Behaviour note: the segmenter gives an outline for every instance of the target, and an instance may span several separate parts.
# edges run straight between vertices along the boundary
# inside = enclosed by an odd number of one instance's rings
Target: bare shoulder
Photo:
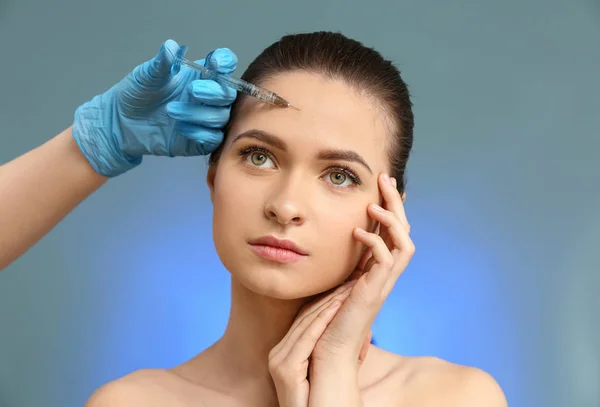
[[[405,388],[418,405],[444,407],[477,407],[481,406],[492,407],[507,407],[507,402],[504,393],[495,379],[488,373],[478,368],[456,364],[434,357],[400,357],[395,354],[397,362],[394,372],[395,378],[405,384]]]
[[[93,393],[84,407],[128,407],[134,405],[142,405],[147,407],[171,405],[178,406],[177,398],[178,388],[182,386],[181,379],[173,373],[166,370],[158,369],[146,369],[136,371],[102,386]]]
[[[507,407],[507,403],[502,389],[493,377],[485,371],[477,368],[455,364],[435,357],[410,357],[398,355],[373,346],[369,351],[368,364],[363,366],[368,372],[364,374],[370,378],[365,381],[365,391],[373,401],[367,405],[380,405],[389,404],[393,406],[401,406],[410,405],[426,407],[432,406],[439,407]]]

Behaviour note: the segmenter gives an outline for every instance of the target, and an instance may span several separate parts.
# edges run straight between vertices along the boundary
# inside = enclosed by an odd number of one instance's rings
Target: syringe
[[[240,79],[233,78],[227,75],[218,73],[183,57],[187,51],[188,47],[184,45],[179,48],[176,54],[169,50],[175,59],[174,63],[171,68],[171,72],[174,74],[178,73],[182,64],[187,66],[201,73],[203,79],[211,79],[223,85],[228,86],[241,92],[245,93],[262,101],[271,104],[282,107],[291,107],[297,110],[300,110],[292,105],[284,99],[275,93]]]

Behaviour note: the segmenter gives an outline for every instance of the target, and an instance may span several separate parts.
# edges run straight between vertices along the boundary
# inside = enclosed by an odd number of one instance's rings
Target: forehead
[[[374,171],[382,170],[383,166],[387,167],[386,150],[388,133],[383,114],[368,98],[359,94],[341,81],[328,79],[320,75],[303,72],[292,72],[278,75],[263,82],[261,86],[278,94],[300,110],[270,106],[250,97],[245,96],[234,118],[231,129],[231,135],[254,129],[263,130],[284,139],[292,150],[302,146],[304,150],[326,148],[354,150],[364,157]]]

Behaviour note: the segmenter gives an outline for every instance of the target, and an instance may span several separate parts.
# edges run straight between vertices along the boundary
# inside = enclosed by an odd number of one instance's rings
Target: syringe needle
[[[275,93],[262,88],[247,82],[241,79],[237,79],[225,74],[221,74],[184,58],[184,55],[189,47],[183,45],[175,54],[172,50],[168,50],[175,59],[171,70],[173,74],[178,73],[182,64],[187,66],[201,73],[204,79],[211,79],[223,85],[225,85],[263,101],[277,106],[286,107],[290,107],[296,110],[300,110]]]

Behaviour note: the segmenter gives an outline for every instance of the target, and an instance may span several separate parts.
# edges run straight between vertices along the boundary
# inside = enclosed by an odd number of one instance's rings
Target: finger
[[[342,304],[341,300],[336,300],[323,310],[313,319],[311,324],[304,330],[298,339],[293,345],[285,358],[292,366],[301,364],[309,358],[315,347],[317,342],[326,329],[329,324],[335,316],[337,312]]]
[[[206,105],[225,107],[231,105],[235,100],[237,95],[237,91],[229,87],[220,84],[211,80],[194,80],[190,86],[190,93],[195,100]]]
[[[376,262],[375,258],[373,257],[371,257],[365,266],[365,272],[366,272],[371,269]]]
[[[407,243],[406,239],[410,240],[405,227],[394,213],[390,210],[385,209],[376,204],[370,204],[368,208],[369,214],[372,218],[378,221],[382,226],[380,236],[390,251],[396,248],[401,248]]]
[[[294,338],[298,336],[322,310],[328,307],[333,302],[336,300],[345,300],[349,294],[356,281],[350,281],[343,284],[322,298],[310,304],[301,310],[286,335],[288,339],[295,340]]]
[[[392,255],[394,264],[393,268],[395,273],[399,275],[395,276],[396,279],[407,265],[415,251],[414,244],[410,238],[407,230],[397,217],[392,211],[383,209],[377,205],[373,204],[369,206],[370,214],[384,227],[393,247],[390,252]]]
[[[300,309],[292,326],[293,327],[298,325],[305,318],[319,311],[319,309],[338,296],[342,295],[350,288],[355,284],[351,281],[348,281],[340,285],[323,294],[319,297],[313,300],[309,303],[305,305]]]
[[[367,265],[370,259],[372,259],[372,253],[370,248],[366,248],[363,253],[355,269],[352,273],[348,278],[349,281],[359,278],[364,272],[367,268],[368,270]],[[373,233],[379,233],[380,229],[380,225],[378,222],[375,229]]]
[[[390,252],[393,258],[391,266],[385,266],[385,268],[390,267],[390,273],[382,273],[381,268],[375,267],[372,263],[367,278],[373,278],[373,283],[380,292],[384,299],[391,291],[399,277],[408,265],[415,251],[415,247],[406,229],[392,212],[381,208],[376,205],[371,205],[370,210],[373,217],[378,220],[387,232],[393,248]],[[374,262],[379,264],[379,259],[374,255]],[[377,273],[371,274],[371,270]]]
[[[352,273],[348,276],[347,281],[351,281],[356,280],[364,273],[363,269],[355,268]]]
[[[371,344],[372,334],[372,330],[369,330],[369,332],[366,337],[361,349],[359,353],[358,362],[360,364],[365,360],[370,346]]]
[[[365,274],[365,281],[370,289],[371,286],[375,291],[369,294],[369,299],[373,299],[373,293],[379,296],[379,287],[382,288],[385,282],[390,276],[392,268],[394,265],[394,258],[381,236],[373,233],[370,233],[361,228],[355,228],[355,238],[363,243],[372,250],[374,262],[376,263]]]
[[[144,87],[152,88],[161,86],[171,77],[171,67],[174,61],[174,56],[179,48],[179,45],[174,40],[166,40],[161,46],[155,57],[134,69],[133,74],[137,82]]]
[[[389,210],[393,212],[407,229],[409,224],[406,215],[403,204],[402,199],[397,189],[393,185],[390,177],[386,174],[382,174],[379,178],[379,185],[381,193],[384,199],[384,208]]]
[[[378,234],[380,235],[385,243],[389,250],[391,250],[395,247],[390,237],[388,232],[388,228],[384,226],[382,228],[380,223],[380,230]]]
[[[202,105],[186,102],[174,101],[168,103],[166,111],[169,117],[178,120],[200,125],[211,128],[223,128],[229,120],[230,116],[230,108]]]
[[[348,278],[349,281],[357,278],[360,277],[365,269],[365,267],[369,259],[371,258],[372,254],[370,248],[365,248],[365,249],[355,269],[351,275]]]
[[[206,60],[205,66],[211,69],[215,70],[220,73],[226,74],[230,74],[234,72],[237,67],[238,61],[237,57],[230,49],[226,48],[218,48],[207,55]]]
[[[333,301],[338,300],[343,301],[349,294],[350,290],[354,284],[352,281],[339,287],[331,293],[313,304],[312,303],[308,309],[302,311],[292,324],[288,331],[284,337],[275,348],[280,348],[274,352],[283,351],[289,348],[288,344],[295,342],[300,335],[317,315],[333,303]]]
[[[401,195],[400,193],[401,212],[399,216],[400,216],[401,221],[408,227],[408,231],[410,234],[410,229],[411,227],[406,216],[404,205],[405,199],[406,201],[406,197],[405,193],[402,193]],[[396,179],[392,177],[391,180],[393,186],[397,191],[397,181]]]
[[[170,147],[169,151],[172,156],[188,156],[205,155],[210,153],[216,149],[222,142],[224,137],[224,132],[220,129],[215,129],[185,122],[178,122],[175,127],[175,131],[182,137],[175,137]]]

